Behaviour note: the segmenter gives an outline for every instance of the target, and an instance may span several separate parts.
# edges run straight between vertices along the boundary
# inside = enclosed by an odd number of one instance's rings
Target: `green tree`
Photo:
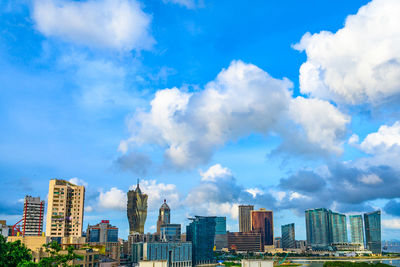
[[[4,238],[1,234],[0,237],[0,267],[10,267],[29,266],[27,265],[20,265],[29,262],[30,262],[32,258],[32,255],[29,249],[24,246],[19,240],[14,242],[7,242],[5,236]]]
[[[61,246],[56,242],[52,242],[44,245],[45,249],[45,251],[51,256],[40,259],[39,266],[43,267],[60,266],[69,266],[71,265],[67,264],[75,259],[81,259],[84,257],[74,253],[74,248],[71,246],[68,247],[66,253],[60,253],[61,251]]]

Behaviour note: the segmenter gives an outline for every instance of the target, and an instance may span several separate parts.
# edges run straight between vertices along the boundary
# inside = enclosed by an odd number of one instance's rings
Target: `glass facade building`
[[[108,220],[102,220],[101,223],[94,225],[88,225],[87,232],[87,242],[92,243],[107,243],[118,242],[118,228],[114,226],[110,225]]]
[[[381,235],[381,212],[379,211],[374,211],[376,212],[365,213],[364,215],[365,235],[366,245],[368,250],[372,251],[372,253],[377,254],[381,254],[382,252]]]
[[[157,234],[160,234],[161,226],[165,224],[170,224],[171,211],[168,205],[167,204],[165,198],[163,203],[159,210],[159,214],[157,222]]]
[[[330,242],[328,243],[347,243],[348,241],[347,228],[346,215],[335,212],[333,212],[329,210],[329,222]]]
[[[192,242],[192,257],[193,265],[204,263],[209,263],[214,261],[214,255],[213,251],[215,238],[216,224],[216,216],[195,216],[195,218],[191,218],[191,223],[187,226],[186,233],[186,240]]]
[[[264,248],[264,246],[273,246],[274,244],[273,227],[273,213],[272,211],[268,211],[264,209],[262,209],[255,211],[251,211],[251,217],[252,231],[260,233],[261,235],[262,248]]]
[[[349,218],[350,224],[351,238],[351,242],[354,243],[358,243],[362,245],[363,248],[364,246],[364,237],[363,233],[364,233],[362,216],[360,215],[350,215]]]
[[[329,221],[328,210],[324,208],[317,209],[311,209],[305,211],[306,230],[307,240],[307,244],[313,247],[324,247],[330,245]]]
[[[132,262],[137,263],[140,261],[154,261],[167,260],[167,266],[176,267],[181,267],[192,266],[192,243],[188,242],[143,242],[132,244],[131,258]]]
[[[227,248],[228,244],[227,238],[226,223],[226,217],[217,217],[215,218],[216,224],[214,245],[216,250],[222,250],[223,248]]]
[[[160,238],[162,242],[176,242],[181,240],[181,225],[179,224],[162,224],[160,228]]]
[[[295,227],[294,223],[290,223],[292,224],[282,225],[281,228],[281,235],[282,233],[281,242],[281,246],[283,249],[290,248],[296,248],[295,235]]]

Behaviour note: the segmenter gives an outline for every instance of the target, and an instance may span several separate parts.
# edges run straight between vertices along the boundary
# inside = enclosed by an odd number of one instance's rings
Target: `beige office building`
[[[251,221],[251,211],[255,210],[253,205],[240,205],[239,208],[239,232],[251,232],[252,228]]]
[[[48,203],[46,229],[46,236],[55,237],[81,237],[82,233],[84,210],[84,206],[85,190],[84,186],[78,186],[69,182],[64,180],[52,179],[49,184]]]

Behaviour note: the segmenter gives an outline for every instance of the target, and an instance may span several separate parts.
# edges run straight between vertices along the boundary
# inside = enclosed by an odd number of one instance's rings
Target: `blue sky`
[[[140,177],[142,190],[149,194],[149,214],[145,229],[150,232],[155,230],[157,210],[165,197],[172,208],[172,221],[185,225],[190,215],[219,215],[228,217],[228,230],[237,231],[237,204],[252,204],[274,210],[275,234],[280,236],[280,225],[295,222],[297,239],[305,239],[304,209],[324,206],[350,215],[381,208],[384,240],[400,236],[400,185],[398,159],[400,155],[400,120],[398,107],[400,94],[400,56],[399,4],[397,0],[349,1],[237,1],[153,0],[149,1],[121,0],[114,1],[21,0],[0,2],[0,186],[0,217],[15,223],[22,214],[21,199],[27,194],[47,198],[48,180],[55,177],[74,181],[87,187],[85,225],[108,219],[120,228],[120,237],[127,237],[127,228],[125,193]]]

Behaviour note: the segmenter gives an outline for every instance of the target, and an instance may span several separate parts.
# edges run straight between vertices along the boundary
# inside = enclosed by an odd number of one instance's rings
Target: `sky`
[[[295,222],[296,239],[305,239],[304,209],[324,207],[349,215],[382,210],[382,239],[400,239],[400,58],[400,2],[396,0],[355,0],[349,1],[289,0],[219,1],[201,0],[31,0],[1,0],[0,8],[0,217],[12,225],[21,218],[24,195],[39,196],[47,201],[49,179],[57,177],[86,187],[84,227],[106,219],[119,228],[120,237],[127,238],[126,192],[135,187],[138,179],[143,192],[149,195],[145,232],[154,232],[159,208],[165,198],[172,210],[171,222],[182,224],[184,233],[189,217],[196,215],[227,216],[227,230],[238,231],[238,204],[249,204],[274,210],[274,236],[280,236],[280,225]]]

